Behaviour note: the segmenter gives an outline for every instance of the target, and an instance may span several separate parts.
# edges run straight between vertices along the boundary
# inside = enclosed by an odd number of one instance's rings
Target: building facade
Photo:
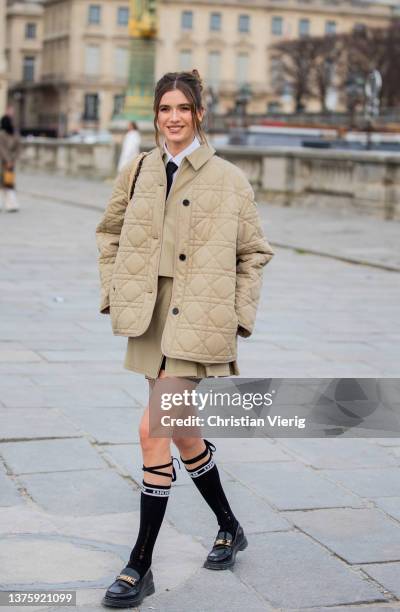
[[[130,55],[129,18],[129,0],[8,0],[7,17],[7,55],[10,84],[10,100],[17,107],[23,127],[61,135],[84,129],[107,129],[113,117],[121,112],[127,85]],[[246,90],[251,93],[247,109],[249,113],[265,113],[272,110],[291,110],[290,102],[276,95],[273,84],[276,67],[271,47],[276,42],[301,36],[350,32],[356,26],[386,26],[394,14],[395,6],[388,0],[228,0],[157,0],[158,30],[156,46],[155,71],[156,80],[165,72],[197,68],[215,97],[215,111],[222,114],[232,110],[239,95],[246,95]],[[1,51],[0,47],[0,93],[1,89]]]
[[[9,71],[11,78],[9,98],[19,112],[21,127],[27,131],[63,135],[84,129],[103,129],[107,127],[113,115],[120,111],[127,84],[130,39],[128,34],[129,0],[99,0],[94,2],[83,0],[44,0],[38,3],[26,2],[10,2],[7,15]],[[26,41],[26,34],[33,25],[33,4],[37,10],[36,36],[35,40]]]
[[[6,15],[6,0],[0,0],[0,116],[4,113],[6,107],[7,89],[7,68],[5,52],[5,37]]]
[[[16,122],[20,127],[35,125],[37,118],[37,102],[36,89],[40,81],[43,38],[43,8],[41,3],[33,0],[8,2],[6,13],[6,48],[7,70],[9,85],[8,98],[9,104],[14,107]]]
[[[128,34],[129,6],[128,0],[100,0],[93,2],[82,0],[45,0],[42,81],[41,88],[43,98],[47,100],[46,111],[51,117],[54,125],[58,123],[60,133],[71,132],[84,128],[93,129],[103,129],[108,127],[113,115],[119,113],[127,83],[130,38]],[[46,121],[44,116],[39,120]]]
[[[279,41],[307,35],[312,36],[350,32],[353,28],[361,25],[378,27],[387,25],[394,13],[393,5],[357,0],[242,0],[221,0],[214,2],[203,0],[164,0],[159,7],[160,18],[158,51],[156,60],[156,76],[158,77],[168,70],[185,69],[196,67],[218,98],[217,112],[224,113],[232,109],[239,92],[244,87],[252,92],[247,111],[251,113],[265,113],[272,109],[291,110],[291,101],[280,98],[274,91],[274,55],[270,47]]]

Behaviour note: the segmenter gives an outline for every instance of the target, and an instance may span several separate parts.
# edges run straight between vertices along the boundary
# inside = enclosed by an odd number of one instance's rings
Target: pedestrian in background
[[[154,103],[154,120],[157,147],[141,155],[125,167],[117,179],[111,199],[96,230],[102,291],[100,312],[110,314],[114,334],[129,337],[125,365],[128,369],[145,375],[149,384],[149,403],[158,404],[159,379],[168,379],[174,390],[201,378],[240,375],[236,360],[238,335],[248,338],[253,332],[262,279],[262,269],[274,253],[264,236],[251,185],[240,169],[216,155],[215,149],[208,143],[202,124],[205,111],[202,99],[202,83],[198,71],[167,73],[156,84]],[[172,482],[176,479],[169,437],[151,437],[149,405],[144,411],[139,430],[145,476],[142,484],[139,533],[128,562],[107,591],[103,601],[106,606],[123,608],[138,605],[155,590],[151,568],[153,550],[165,513]],[[247,548],[246,536],[226,497],[213,456],[216,446],[201,437],[172,436],[173,441],[194,484],[215,515],[218,525],[218,535],[203,565],[209,570],[226,570],[233,567],[237,552]]]
[[[125,165],[133,161],[138,155],[140,151],[141,136],[137,124],[133,121],[129,122],[128,130],[123,140],[121,153],[118,165],[118,172],[120,172]]]
[[[15,189],[15,164],[19,155],[20,147],[20,141],[19,136],[15,130],[12,118],[12,112],[10,111],[1,118],[0,127],[0,169],[1,173],[0,180],[0,210],[4,201],[6,211],[11,212],[15,212],[19,210],[19,206]]]

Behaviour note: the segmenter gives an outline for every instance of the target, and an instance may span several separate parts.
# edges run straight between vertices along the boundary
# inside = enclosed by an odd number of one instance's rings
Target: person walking
[[[165,379],[173,385],[209,377],[240,375],[237,360],[237,337],[250,337],[253,331],[262,282],[262,269],[275,254],[263,233],[252,188],[241,170],[219,156],[208,142],[202,126],[205,111],[202,101],[202,83],[198,71],[166,73],[156,84],[154,100],[154,123],[157,146],[147,153],[143,153],[117,177],[112,196],[96,229],[101,285],[100,313],[109,314],[114,334],[128,337],[125,368],[144,375],[149,385],[149,404],[157,400],[157,384]],[[140,524],[137,540],[126,565],[105,593],[103,604],[110,607],[126,607],[138,605],[155,590],[151,565],[154,546],[164,518],[172,482],[176,480],[170,437],[150,437],[149,406],[144,411],[139,430],[144,474],[141,489]],[[233,567],[237,552],[246,549],[247,541],[243,528],[233,512],[225,495],[214,458],[215,445],[199,437],[172,436],[173,441],[194,484],[215,515],[218,523],[218,534],[203,565],[210,570],[223,570]]]
[[[16,212],[20,209],[16,194],[15,185],[15,166],[20,150],[20,140],[18,135],[15,130],[11,114],[5,114],[0,121],[0,169],[1,173],[0,182],[0,210],[4,201],[5,209],[8,212]]]
[[[121,152],[118,165],[118,172],[121,172],[124,166],[136,158],[140,151],[141,136],[137,125],[135,122],[131,121],[128,126],[128,130],[123,140]]]

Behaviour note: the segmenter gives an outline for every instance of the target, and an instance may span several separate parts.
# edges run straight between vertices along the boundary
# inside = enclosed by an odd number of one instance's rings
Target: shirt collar
[[[168,150],[165,141],[164,144],[164,151],[167,156],[167,163],[172,160],[179,168],[179,166],[184,158],[189,155],[199,147],[202,146],[196,135],[190,145],[189,145],[182,151],[175,156],[172,156]]]

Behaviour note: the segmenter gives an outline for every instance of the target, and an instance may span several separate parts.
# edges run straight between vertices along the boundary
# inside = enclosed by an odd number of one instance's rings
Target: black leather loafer
[[[131,607],[139,605],[145,597],[154,593],[155,591],[152,572],[150,568],[141,579],[137,571],[126,566],[117,577],[113,584],[109,587],[101,603],[107,607],[122,608]]]
[[[247,547],[248,543],[247,539],[244,534],[242,527],[239,524],[234,538],[229,531],[219,531],[212,549],[203,565],[206,569],[221,570],[233,567],[236,557],[237,552],[243,550]]]

